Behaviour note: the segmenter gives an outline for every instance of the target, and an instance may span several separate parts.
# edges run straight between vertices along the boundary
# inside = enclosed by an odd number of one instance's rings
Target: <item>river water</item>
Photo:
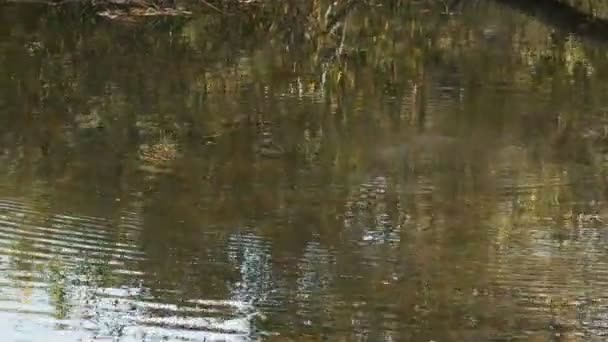
[[[309,35],[310,26],[270,8],[252,20],[249,11],[236,15],[202,13],[187,21],[114,22],[99,18],[85,8],[0,3],[0,330],[5,341],[604,341],[608,333],[608,173],[608,114],[606,43],[592,33],[597,24],[571,25],[590,11],[587,7],[550,8],[540,16],[538,10],[491,0],[460,3],[451,8],[434,1],[356,7],[344,17],[345,27],[334,37]],[[600,18],[605,12],[600,1],[589,1]],[[560,10],[581,15],[564,16]]]

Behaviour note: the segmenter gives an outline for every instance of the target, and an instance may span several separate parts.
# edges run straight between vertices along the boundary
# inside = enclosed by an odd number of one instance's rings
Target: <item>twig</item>
[[[223,11],[214,5],[205,0],[200,0],[200,2],[212,9],[222,14],[226,14]]]

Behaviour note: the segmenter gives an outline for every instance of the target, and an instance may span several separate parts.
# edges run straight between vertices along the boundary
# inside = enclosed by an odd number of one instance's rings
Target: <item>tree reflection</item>
[[[599,336],[603,327],[603,294],[589,279],[602,285],[605,266],[602,229],[605,219],[605,52],[579,32],[563,33],[490,1],[483,6],[462,6],[457,14],[446,16],[439,2],[349,8],[343,16],[324,16],[329,1],[304,3],[293,2],[255,7],[233,16],[205,15],[175,26],[122,26],[75,14],[77,9],[3,7],[0,68],[9,76],[1,79],[0,110],[0,187],[6,194],[30,201],[31,211],[45,213],[49,219],[28,222],[7,239],[14,272],[34,272],[19,255],[35,255],[32,227],[43,227],[50,245],[83,243],[73,254],[99,257],[54,262],[46,257],[48,292],[57,320],[74,318],[82,307],[95,326],[108,335],[150,333],[191,338],[193,331],[213,336],[254,337],[279,333],[279,337],[388,340],[472,340],[511,337],[515,330],[540,339],[558,331]],[[335,34],[321,34],[339,17],[341,22]],[[311,16],[282,16],[296,9]],[[69,220],[58,216],[66,212],[77,212]],[[19,211],[6,204],[6,214]],[[596,1],[599,15],[606,10]]]

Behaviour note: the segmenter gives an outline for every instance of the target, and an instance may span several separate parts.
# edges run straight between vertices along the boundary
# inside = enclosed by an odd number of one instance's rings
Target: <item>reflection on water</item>
[[[534,15],[524,6],[510,7],[492,1],[456,7],[449,16],[442,2],[427,1],[405,6],[358,7],[347,15],[339,38],[304,32],[296,17],[275,22],[269,7],[259,13],[258,25],[241,16],[204,15],[187,22],[134,26],[84,18],[80,8],[3,4],[0,9],[0,71],[0,141],[0,329],[10,341],[70,341],[115,339],[121,341],[309,341],[486,341],[527,340],[602,341],[608,333],[608,279],[606,175],[607,120],[605,47],[588,30],[559,31],[559,20]],[[608,9],[598,3],[593,9],[602,16]],[[276,13],[289,13],[294,2]]]
[[[126,213],[115,221],[83,216],[50,215],[14,201],[2,200],[0,204],[2,226],[0,233],[2,264],[0,311],[2,316],[2,330],[14,332],[16,340],[89,340],[93,338],[122,337],[127,340],[174,338],[198,341],[204,338],[241,341],[251,336],[250,321],[257,314],[250,303],[237,297],[224,299],[182,298],[178,302],[159,301],[145,283],[146,274],[139,270],[137,264],[146,257],[137,244],[142,229],[136,213]]]

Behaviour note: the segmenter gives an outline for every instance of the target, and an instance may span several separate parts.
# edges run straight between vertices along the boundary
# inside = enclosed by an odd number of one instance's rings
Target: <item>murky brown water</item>
[[[300,40],[297,30],[259,27],[240,17],[205,15],[184,24],[154,22],[146,25],[110,23],[70,7],[0,5],[0,328],[3,341],[260,341],[604,341],[608,333],[608,205],[607,201],[608,73],[605,44],[587,31],[560,31],[560,22],[526,8],[501,5],[502,1],[477,1],[459,5],[447,16],[442,3],[411,3],[402,7],[357,8],[346,17],[345,55],[325,59],[316,49],[329,42]],[[599,0],[594,10],[605,15]]]

